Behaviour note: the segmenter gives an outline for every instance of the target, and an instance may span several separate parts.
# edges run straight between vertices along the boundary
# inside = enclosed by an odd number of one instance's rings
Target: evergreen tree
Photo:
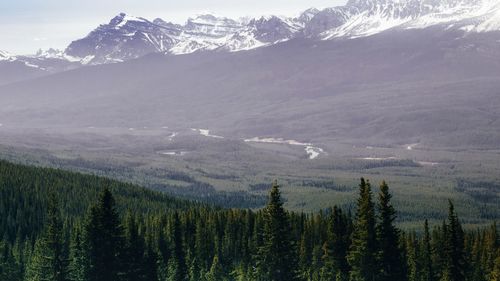
[[[325,242],[323,245],[323,257],[324,265],[322,275],[323,280],[333,280],[338,279],[347,281],[350,268],[347,259],[348,252],[351,241],[352,225],[351,218],[344,214],[341,209],[335,206],[329,216],[327,230],[327,237]]]
[[[464,281],[465,277],[466,263],[464,249],[464,234],[454,209],[453,203],[449,200],[449,205],[448,224],[446,225],[444,251],[444,266],[441,281]]]
[[[225,277],[223,269],[219,261],[219,259],[217,255],[215,257],[214,255],[213,261],[211,267],[209,271],[206,275],[206,280],[209,281],[224,281],[228,279]]]
[[[278,183],[274,182],[272,188],[269,201],[266,207],[263,211],[264,219],[263,240],[262,245],[259,249],[257,267],[260,280],[275,281],[292,281],[298,279],[297,268],[298,268],[297,253],[291,237],[291,231],[288,214],[284,210]]]
[[[490,281],[500,281],[500,250],[498,253],[498,257],[494,260],[494,264],[493,269],[490,275]]]
[[[396,218],[396,212],[394,208],[391,204],[391,200],[392,196],[389,192],[389,188],[385,181],[380,186],[378,209],[379,211],[379,222],[377,225],[377,239],[379,246],[378,258],[379,272],[380,270],[378,280],[383,281],[389,281],[396,280],[403,281],[407,278],[406,273],[405,265],[401,262],[402,258],[402,251],[399,246],[400,235],[400,231],[393,225]]]
[[[351,245],[348,256],[348,262],[351,267],[350,278],[351,281],[375,281],[378,275],[377,260],[377,247],[375,225],[375,214],[374,205],[372,201],[371,187],[369,182],[366,182],[362,177],[359,189],[359,198],[357,204],[357,208]]]
[[[143,263],[144,269],[143,274],[143,280],[157,280],[158,276],[158,266],[157,264],[159,259],[157,254],[151,245],[146,245],[145,254],[144,253]]]
[[[69,281],[87,281],[87,270],[88,266],[87,261],[87,254],[84,248],[84,241],[83,241],[80,227],[74,227],[72,237],[70,244],[69,275]]]
[[[283,209],[278,188],[273,189],[269,207],[256,211],[216,208],[172,199],[162,194],[143,190],[137,187],[100,178],[55,170],[23,167],[7,165],[0,160],[0,275],[0,281],[41,280],[53,281],[58,276],[67,275],[68,281],[144,281],[206,281],[205,277],[215,280],[253,281],[292,280],[299,271],[310,281],[348,281],[349,272],[352,280],[369,280],[387,278],[387,260],[388,244],[394,251],[397,241],[389,245],[398,231],[393,225],[395,214],[391,206],[389,192],[382,189],[376,209],[372,204],[368,183],[363,181],[356,216],[356,233],[350,217],[337,207],[326,214],[322,212],[311,214],[287,212]],[[405,275],[412,281],[462,280],[473,281],[500,281],[500,244],[496,225],[464,232],[450,203],[450,214],[443,224],[430,230],[427,221],[420,236],[414,230],[408,234],[399,233],[400,266],[408,271]],[[94,202],[101,185],[109,186],[120,203],[114,210],[113,196],[101,193],[98,202]],[[64,200],[60,214],[52,202],[50,190],[57,190],[60,200]],[[126,212],[126,208],[131,211],[125,217],[122,230],[118,213]],[[89,213],[81,227],[82,214],[87,208]],[[301,242],[299,250],[294,248],[296,242]],[[373,218],[377,208],[378,220]],[[392,277],[397,281],[405,278]]]
[[[500,238],[498,233],[497,225],[495,221],[491,226],[489,230],[485,232],[484,237],[484,243],[481,245],[483,250],[482,255],[481,263],[485,269],[486,275],[490,275],[494,271],[495,263],[497,263],[497,274],[499,269],[498,266],[500,266],[498,259],[496,260],[500,255]],[[496,278],[500,279],[500,275]]]
[[[311,240],[311,233],[309,233],[307,228],[305,228],[301,236],[299,250],[299,260],[298,258],[299,274],[303,280],[309,280],[311,277],[311,270],[310,266],[312,261],[311,254],[312,250],[310,249],[310,245],[309,241]]]
[[[172,221],[170,227],[170,241],[172,246],[170,259],[169,264],[169,275],[170,280],[177,281],[182,281],[187,280],[188,276],[186,261],[185,257],[184,246],[183,242],[181,221],[180,220],[179,215],[176,211],[173,215]]]
[[[197,259],[196,257],[192,259],[189,269],[189,281],[199,281],[202,279],[201,276],[201,270]]]
[[[420,274],[421,270],[419,260],[419,251],[418,244],[415,231],[413,231],[407,235],[405,243],[406,249],[406,255],[407,273],[407,277],[409,281],[420,281]]]
[[[85,235],[89,261],[88,276],[88,281],[118,281],[123,268],[121,257],[123,249],[123,229],[120,223],[120,219],[115,207],[115,201],[109,189],[105,188],[99,196],[98,203],[91,208],[85,227]]]
[[[424,223],[424,234],[421,247],[421,255],[422,265],[421,272],[422,270],[421,277],[422,281],[435,281],[434,272],[432,258],[432,254],[431,239],[429,229],[428,220],[426,219]]]
[[[200,220],[196,223],[195,234],[195,256],[197,261],[200,265],[201,269],[209,271],[208,270],[211,265],[211,260],[209,260],[214,250],[212,241],[214,241],[214,237],[212,229],[214,225],[212,219],[205,223]]]
[[[233,275],[233,279],[231,280],[238,281],[251,281],[255,279],[252,279],[250,274],[249,273],[249,269],[242,263],[241,262],[231,274],[232,277]]]
[[[133,281],[150,280],[147,272],[147,268],[145,252],[146,252],[145,246],[145,242],[143,237],[139,235],[138,229],[137,220],[131,213],[128,213],[125,220],[125,244],[123,253],[124,273],[124,280]]]
[[[30,281],[66,281],[68,268],[65,246],[63,239],[63,227],[58,202],[53,192],[47,205],[47,215],[46,226],[41,237],[36,241],[34,253],[32,257],[26,279]]]
[[[0,280],[21,280],[22,273],[20,267],[17,263],[13,254],[12,250],[6,242],[0,241]]]

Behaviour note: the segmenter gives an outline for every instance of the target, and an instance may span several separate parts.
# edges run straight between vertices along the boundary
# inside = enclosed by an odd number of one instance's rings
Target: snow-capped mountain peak
[[[117,28],[123,27],[124,26],[130,22],[134,23],[146,23],[149,21],[143,18],[127,15],[126,13],[121,13],[115,17],[110,21],[109,25],[115,26]]]
[[[115,17],[107,24],[101,25],[84,38],[72,42],[64,52],[68,55],[79,58],[84,62],[94,64],[114,62],[118,62],[139,57],[149,53],[165,51],[174,46],[178,42],[177,38],[182,32],[178,26],[166,23],[157,19],[153,22],[143,18],[132,16],[122,13]]]
[[[457,30],[464,33],[500,31],[500,2],[496,0],[349,0],[346,5],[320,10],[313,8],[304,11],[297,17],[287,17],[272,15],[237,20],[208,13],[200,14],[188,19],[185,24],[174,24],[159,18],[152,20],[121,13],[111,19],[109,23],[100,25],[85,37],[71,43],[64,52],[49,49],[34,56],[41,59],[63,59],[71,61],[79,61],[83,64],[95,64],[119,62],[140,57],[150,53],[185,54],[200,51],[242,51],[270,45],[300,37],[304,37],[312,40],[347,39],[368,36],[394,29],[404,30],[421,29],[436,25],[445,30]],[[13,56],[1,55],[2,60]]]
[[[16,60],[16,57],[9,53],[5,51],[0,50],[0,61],[12,61]]]
[[[309,8],[301,13],[296,19],[296,21],[303,24],[307,24],[310,20],[320,12],[321,11],[315,8]]]
[[[441,25],[446,28],[454,29],[458,29],[469,32],[480,32],[500,30],[500,19],[499,15],[500,7],[500,3],[495,0],[350,0],[346,5],[353,13],[340,24],[330,29],[324,31],[320,36],[325,39],[330,39],[342,37],[353,38],[372,35],[394,28],[409,29],[414,28],[426,28],[432,26]]]
[[[224,17],[218,17],[211,14],[202,14],[193,18],[189,18],[184,28],[185,32],[192,35],[197,36],[204,36],[220,38],[236,32],[242,28],[242,24],[232,19]]]

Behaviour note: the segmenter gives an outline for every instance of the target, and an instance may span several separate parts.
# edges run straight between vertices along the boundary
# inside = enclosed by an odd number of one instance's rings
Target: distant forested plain
[[[445,205],[446,215],[432,217],[438,223],[430,225],[427,219],[413,223],[413,229],[397,226],[396,221],[405,220],[393,205],[392,190],[385,181],[375,184],[364,178],[358,179],[355,198],[348,209],[334,205],[315,213],[291,212],[285,208],[278,181],[253,186],[266,194],[264,207],[258,210],[223,208],[198,201],[177,199],[160,192],[102,177],[48,168],[20,165],[0,160],[0,280],[96,281],[149,280],[209,281],[228,280],[301,280],[409,280],[472,280],[497,281],[500,276],[500,242],[497,225],[493,222],[483,227],[463,227],[459,213],[468,211],[456,207],[450,199]],[[334,188],[324,183],[309,183],[327,188]],[[461,185],[465,189],[468,183],[464,181]]]
[[[2,158],[17,163],[56,168],[103,176],[138,185],[180,198],[231,208],[261,209],[266,203],[269,185],[275,178],[280,180],[285,206],[288,210],[302,212],[317,212],[336,205],[345,209],[354,209],[359,177],[364,175],[377,185],[383,180],[390,181],[392,192],[395,196],[393,204],[399,210],[398,225],[407,228],[419,228],[423,219],[429,219],[431,224],[438,224],[447,213],[447,199],[452,199],[465,226],[484,226],[500,218],[500,161],[497,152],[489,150],[463,150],[415,148],[409,151],[406,147],[362,147],[339,143],[334,145],[316,160],[307,159],[303,148],[283,145],[255,145],[233,140],[212,139],[194,134],[181,134],[172,141],[162,141],[171,133],[137,129],[133,134],[119,132],[109,137],[98,138],[93,134],[76,137],[59,135],[53,137],[36,135],[22,140],[5,138],[0,150]],[[157,151],[187,151],[185,155],[162,155]],[[371,160],[360,159],[370,156]]]

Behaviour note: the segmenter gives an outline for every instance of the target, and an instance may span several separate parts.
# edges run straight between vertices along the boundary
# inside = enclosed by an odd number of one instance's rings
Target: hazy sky
[[[83,37],[101,23],[107,23],[114,16],[121,12],[150,19],[159,17],[167,21],[182,23],[190,16],[201,13],[210,12],[218,15],[231,17],[254,16],[269,14],[286,15],[294,15],[310,7],[323,8],[345,4],[346,0],[174,0],[51,0],[0,0],[0,49],[16,54],[26,54],[33,53],[40,48],[45,49],[52,47],[63,49],[73,40]]]

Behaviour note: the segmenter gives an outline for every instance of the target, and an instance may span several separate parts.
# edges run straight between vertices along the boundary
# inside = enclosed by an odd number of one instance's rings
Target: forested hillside
[[[426,220],[418,232],[406,231],[395,226],[397,211],[392,207],[389,186],[384,182],[374,191],[369,181],[361,179],[358,201],[354,210],[345,210],[335,207],[315,214],[293,213],[284,209],[279,187],[276,182],[272,185],[268,202],[264,209],[256,211],[236,209],[223,209],[171,198],[163,194],[103,178],[50,169],[27,167],[0,161],[0,280],[25,281],[140,281],[144,280],[203,281],[257,280],[261,281],[350,280],[383,281],[395,280],[410,281],[451,280],[500,281],[500,245],[497,226],[473,230],[464,230],[450,200],[448,217],[443,217],[441,225],[430,228]]]

